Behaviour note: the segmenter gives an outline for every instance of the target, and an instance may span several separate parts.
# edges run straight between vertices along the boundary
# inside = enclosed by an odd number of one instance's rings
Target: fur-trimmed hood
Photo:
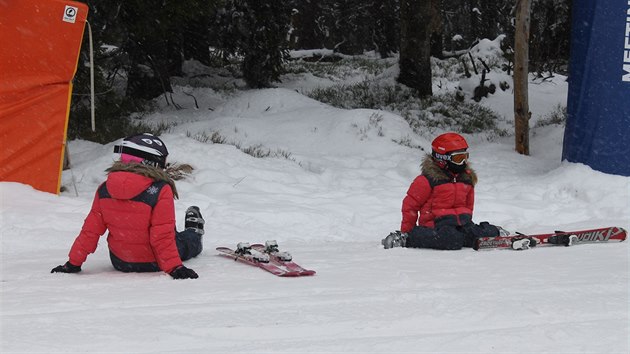
[[[421,164],[421,173],[429,179],[433,180],[437,182],[447,182],[453,180],[454,177],[459,181],[463,182],[468,181],[474,186],[477,182],[477,176],[474,170],[470,167],[470,163],[468,161],[466,170],[462,173],[455,175],[449,171],[442,168],[435,162],[433,158],[430,154],[426,154]]]
[[[175,199],[178,199],[178,194],[176,189],[174,180],[171,178],[167,172],[161,169],[146,165],[135,163],[123,163],[117,160],[112,166],[105,170],[109,174],[116,172],[128,172],[140,175],[146,177],[150,178],[155,181],[163,181],[170,185]]]

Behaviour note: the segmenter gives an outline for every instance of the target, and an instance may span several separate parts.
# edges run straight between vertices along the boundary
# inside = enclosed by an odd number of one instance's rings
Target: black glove
[[[180,265],[173,270],[169,273],[172,277],[174,279],[194,279],[198,278],[198,274],[193,270],[182,265]]]
[[[68,261],[64,265],[60,265],[56,267],[51,270],[51,273],[76,273],[81,271],[81,266],[76,266],[72,264]]]

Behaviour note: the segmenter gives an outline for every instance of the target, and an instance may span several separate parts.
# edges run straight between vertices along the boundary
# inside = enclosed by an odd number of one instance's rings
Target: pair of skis
[[[251,244],[244,242],[239,243],[235,250],[225,247],[217,247],[216,249],[220,255],[231,258],[237,261],[260,268],[277,276],[284,277],[289,277],[310,276],[315,274],[315,271],[306,269],[292,261],[292,257],[288,252],[280,251],[277,243],[274,239],[263,244]]]
[[[523,250],[538,246],[569,246],[586,243],[619,242],[625,241],[628,233],[621,227],[607,227],[602,228],[568,232],[558,231],[553,233],[530,235],[520,234],[509,236],[483,237],[476,239],[473,248],[477,250],[496,249],[506,249]],[[237,261],[260,268],[277,276],[286,277],[310,276],[315,274],[315,270],[308,270],[293,262],[292,257],[289,253],[280,251],[276,241],[267,241],[264,245],[260,244],[239,243],[235,250],[225,247],[216,248],[220,255],[231,258]]]
[[[623,228],[617,227],[606,227],[601,228],[568,232],[560,231],[555,231],[554,233],[531,235],[520,234],[508,236],[484,237],[476,239],[473,249],[477,250],[492,249],[505,249],[524,250],[538,246],[570,246],[578,244],[590,243],[613,242],[621,242],[626,240],[627,232]]]

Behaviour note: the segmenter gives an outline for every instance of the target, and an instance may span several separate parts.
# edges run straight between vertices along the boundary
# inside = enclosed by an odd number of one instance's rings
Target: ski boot
[[[270,259],[268,255],[259,251],[252,249],[250,244],[247,242],[241,242],[237,244],[236,253],[245,256],[249,256],[255,261],[263,263],[268,263]]]
[[[395,247],[405,247],[406,243],[406,239],[408,238],[408,234],[406,233],[402,233],[399,231],[394,231],[396,232],[391,232],[386,238],[382,239],[381,243],[384,247],[386,249],[394,248]]]
[[[279,247],[276,240],[269,240],[265,242],[265,253],[270,254],[276,257],[280,260],[284,262],[290,262],[292,259],[292,255],[291,257],[290,253],[284,251],[282,252],[279,251]]]
[[[568,234],[559,234],[561,235],[556,235],[548,237],[548,243],[558,245],[570,246],[577,243],[579,240],[577,236],[578,235]]]
[[[499,226],[496,226],[499,232],[499,237],[506,237],[510,236],[510,232]]]
[[[185,219],[185,229],[190,229],[194,231],[200,235],[204,235],[204,227],[205,221],[202,216],[198,207],[196,206],[191,206],[186,210]]]

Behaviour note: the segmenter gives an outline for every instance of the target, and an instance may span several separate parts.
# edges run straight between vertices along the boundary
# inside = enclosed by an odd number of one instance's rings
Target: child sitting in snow
[[[164,143],[158,137],[145,133],[124,138],[122,143],[114,148],[114,153],[120,153],[120,160],[107,169],[108,175],[106,182],[100,185],[94,198],[91,209],[69,253],[69,259],[65,264],[53,268],[51,272],[75,273],[79,272],[88,255],[95,252],[100,236],[109,231],[107,238],[111,261],[115,269],[124,272],[152,272],[161,270],[169,274],[175,279],[198,278],[197,272],[182,265],[182,261],[197,256],[202,250],[203,220],[199,208],[195,206],[189,207],[186,212],[185,231],[176,233],[174,209],[174,198],[178,197],[174,181],[165,170],[168,152]]]
[[[503,229],[484,222],[478,225],[472,222],[474,203],[474,187],[477,181],[477,176],[467,163],[469,155],[467,142],[461,135],[454,133],[448,133],[438,136],[432,143],[432,153],[424,158],[421,168],[422,174],[413,181],[402,204],[402,221],[400,230],[392,233],[381,241],[385,249],[396,247],[429,248],[447,250],[458,250],[465,246],[472,248],[475,238],[486,236],[497,236],[507,234]]]

